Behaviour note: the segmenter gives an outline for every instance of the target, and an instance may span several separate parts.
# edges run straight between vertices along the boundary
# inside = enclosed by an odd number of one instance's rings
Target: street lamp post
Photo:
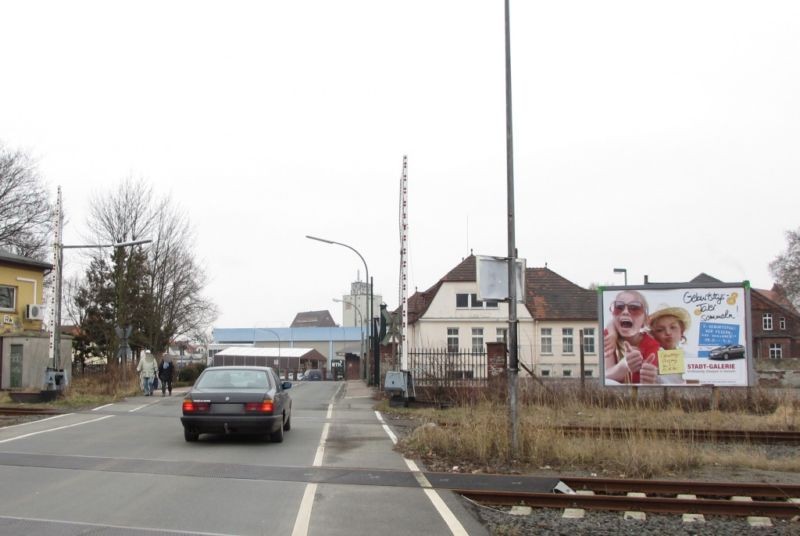
[[[253,343],[255,347],[256,341],[255,333],[256,329],[268,331],[275,335],[278,341],[278,354],[279,362],[280,364],[281,352],[281,340],[279,334],[275,331],[269,328],[254,328],[254,332]]]
[[[374,336],[372,323],[374,314],[372,302],[373,301],[372,288],[372,283],[369,277],[369,273],[367,264],[364,258],[356,249],[349,245],[339,242],[317,237],[306,235],[306,238],[329,244],[339,245],[349,249],[358,255],[365,267],[365,274],[368,287],[368,302],[367,306],[368,326],[368,338],[371,344],[374,348],[377,354],[377,341],[373,340]],[[379,385],[380,381],[379,360],[377,356],[374,364],[373,379],[374,385]]]
[[[613,271],[615,273],[620,273],[624,274],[624,285],[627,286],[627,269],[625,268],[614,268]]]
[[[359,354],[360,361],[364,356],[364,340],[363,336],[364,330],[364,319],[362,314],[359,308],[356,304],[349,301],[333,298],[334,302],[346,304],[353,306],[358,314],[361,321],[361,327],[360,332],[361,336],[360,349],[360,356]]]

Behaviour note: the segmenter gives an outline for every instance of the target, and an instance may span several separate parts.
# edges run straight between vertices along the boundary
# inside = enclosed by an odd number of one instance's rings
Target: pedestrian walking
[[[165,356],[162,360],[158,370],[158,376],[161,383],[162,397],[166,396],[167,390],[170,396],[171,396],[174,371],[174,365],[171,356]]]
[[[147,352],[144,357],[139,362],[137,366],[137,371],[139,372],[142,388],[145,396],[151,396],[153,388],[153,381],[156,376],[158,365],[154,356]]]

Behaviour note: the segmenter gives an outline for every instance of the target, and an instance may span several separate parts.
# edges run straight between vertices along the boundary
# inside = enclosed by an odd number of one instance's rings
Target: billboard
[[[603,335],[603,357],[600,361],[604,386],[629,384],[647,386],[686,385],[749,386],[751,377],[750,298],[748,283],[732,284],[706,284],[702,286],[659,284],[655,285],[601,288],[598,292],[600,331]]]

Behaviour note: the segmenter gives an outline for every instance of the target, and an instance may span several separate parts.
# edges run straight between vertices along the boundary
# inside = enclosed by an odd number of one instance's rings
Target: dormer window
[[[458,293],[456,296],[456,308],[463,308],[480,309],[489,308],[497,308],[499,303],[495,300],[490,300],[482,301],[478,299],[477,294]]]

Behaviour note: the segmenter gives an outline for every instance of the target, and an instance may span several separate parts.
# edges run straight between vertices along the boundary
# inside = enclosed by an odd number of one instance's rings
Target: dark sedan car
[[[319,369],[309,369],[304,375],[304,380],[309,381],[322,381],[323,379],[322,371]]]
[[[281,382],[273,369],[269,367],[222,366],[206,368],[183,400],[181,421],[184,428],[184,437],[187,442],[197,441],[201,433],[229,434],[239,432],[269,435],[273,442],[282,442],[286,431],[290,430],[292,402],[287,390],[292,387],[290,382]]]
[[[741,359],[745,357],[745,347],[742,345],[727,345],[712,349],[709,353],[709,358],[718,360]]]

